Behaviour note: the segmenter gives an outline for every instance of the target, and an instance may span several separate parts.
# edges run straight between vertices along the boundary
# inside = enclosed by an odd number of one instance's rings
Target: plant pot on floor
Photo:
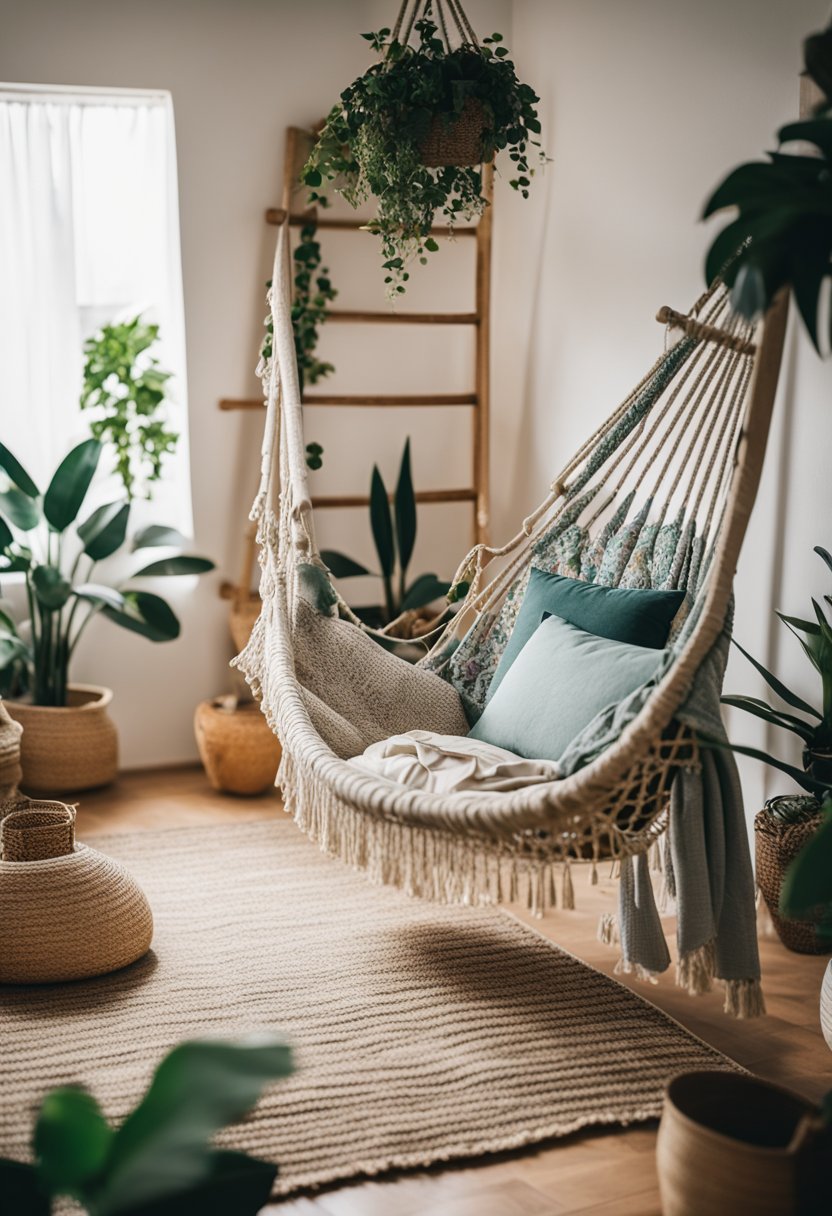
[[[812,920],[794,920],[783,917],[779,910],[781,890],[786,872],[794,859],[821,824],[822,818],[819,805],[814,798],[806,796],[787,796],[770,800],[755,818],[756,880],[769,911],[778,936],[785,946],[794,952],[820,954],[832,951],[832,940],[818,936],[817,928],[823,916],[822,909]]]
[[[744,1216],[819,1216],[832,1210],[832,1170],[828,1167],[832,1146],[832,1129],[822,1124],[819,1111],[804,1098],[750,1076],[730,1072],[704,1071],[679,1075],[668,1084],[657,1144],[657,1166],[663,1216],[712,1216],[716,1213],[740,1213]]]
[[[274,785],[282,750],[256,702],[238,700],[234,697],[220,697],[201,703],[196,709],[194,723],[195,733],[201,759],[212,786],[219,791],[239,795],[256,795],[264,792]]]
[[[113,691],[106,688],[90,685],[72,684],[67,691],[66,707],[42,706],[23,701],[8,700],[4,703],[11,717],[23,727],[21,742],[22,787],[28,792],[65,795],[106,785],[116,779],[118,768],[118,740],[116,728],[108,713]]]

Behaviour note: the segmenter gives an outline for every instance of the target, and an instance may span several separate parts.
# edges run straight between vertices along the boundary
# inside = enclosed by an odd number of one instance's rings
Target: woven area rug
[[[223,1134],[224,1143],[280,1163],[277,1194],[397,1167],[412,1167],[526,1145],[595,1124],[626,1124],[659,1116],[664,1082],[679,1070],[732,1065],[657,1009],[497,910],[439,908],[369,884],[341,864],[327,859],[287,820],[98,838],[92,843],[126,862],[150,898],[156,923],[153,953],[130,969],[98,980],[39,988],[0,988],[0,1155],[24,1158],[35,1099],[53,1085],[77,1081],[93,1089],[109,1115],[118,1120],[137,1101],[161,1055],[183,1038],[274,1028],[295,1045],[298,1072],[270,1089],[248,1121]]]

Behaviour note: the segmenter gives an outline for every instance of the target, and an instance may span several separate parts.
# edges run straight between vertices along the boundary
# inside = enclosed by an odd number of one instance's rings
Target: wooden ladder
[[[488,543],[490,500],[489,487],[490,337],[490,294],[493,211],[493,164],[483,168],[483,192],[489,204],[476,225],[455,227],[435,226],[431,234],[473,239],[476,243],[475,278],[475,308],[473,312],[405,312],[328,309],[325,324],[461,325],[475,328],[474,388],[471,392],[419,394],[360,394],[304,393],[302,400],[305,406],[380,408],[393,407],[468,407],[472,414],[472,483],[469,487],[416,491],[416,503],[472,503],[472,539],[478,543]],[[301,227],[313,220],[319,230],[362,230],[366,220],[319,216],[316,209],[296,210],[299,176],[316,136],[313,131],[295,127],[287,128],[281,207],[266,209],[266,222],[277,227],[287,219],[291,228]],[[246,531],[242,566],[237,584],[223,583],[220,593],[240,608],[258,597],[251,589],[256,553],[256,528],[250,524]],[[315,509],[368,507],[368,495],[313,495],[312,504]],[[262,399],[222,398],[218,408],[227,411],[263,409]]]

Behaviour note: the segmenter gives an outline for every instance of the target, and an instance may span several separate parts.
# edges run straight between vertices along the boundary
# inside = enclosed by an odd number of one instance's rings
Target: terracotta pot
[[[433,117],[427,134],[420,145],[421,159],[426,167],[461,166],[470,166],[482,163],[484,156],[483,142],[484,116],[482,102],[470,97],[464,104],[461,112],[456,121],[446,124],[439,114]]]
[[[823,1035],[828,1046],[832,1051],[832,961],[831,959],[825,971],[820,998],[820,1018]]]
[[[832,1210],[832,1171],[829,1167],[829,1155],[832,1150],[832,1130],[822,1126],[816,1107],[797,1095],[747,1075],[705,1070],[679,1075],[668,1084],[657,1144],[657,1165],[663,1216],[712,1216],[716,1213],[736,1213],[745,1216],[819,1216]]]
[[[196,709],[194,723],[195,733],[201,758],[211,785],[218,791],[241,795],[261,794],[274,785],[281,754],[280,744],[273,734],[257,702],[235,702],[234,697],[202,702]]]
[[[40,706],[25,702],[9,700],[4,703],[11,717],[23,727],[21,742],[22,787],[28,792],[64,795],[105,785],[116,779],[118,768],[118,740],[116,728],[107,711],[113,696],[111,689],[89,685],[72,684],[68,687],[66,707]]]

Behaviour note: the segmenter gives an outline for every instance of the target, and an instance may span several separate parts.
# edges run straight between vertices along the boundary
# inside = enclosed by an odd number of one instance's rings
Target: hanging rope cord
[[[403,0],[392,33],[391,40],[407,45],[416,21],[421,13],[421,18],[428,18],[435,14],[448,52],[452,49],[447,27],[446,8],[456,28],[460,43],[479,47],[477,37],[459,0]]]

